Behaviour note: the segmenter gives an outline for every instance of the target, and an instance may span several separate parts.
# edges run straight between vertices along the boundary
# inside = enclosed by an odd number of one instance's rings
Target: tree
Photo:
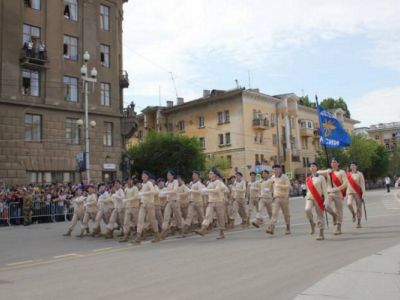
[[[345,112],[345,116],[349,118],[350,118],[350,112],[344,99],[340,97],[341,98],[336,99],[332,98],[327,98],[323,100],[319,105],[325,109],[336,109],[340,108],[344,110]]]
[[[309,100],[309,96],[307,95],[305,96],[299,97],[299,103],[302,105],[313,108],[316,108],[316,102],[313,102]]]
[[[229,176],[230,169],[231,167],[229,162],[227,158],[223,156],[214,156],[211,158],[207,158],[205,166],[205,171],[204,169],[203,176],[204,178],[208,178],[208,174],[207,173],[210,169],[214,168],[218,169],[223,177],[226,178]]]
[[[205,165],[205,156],[198,139],[194,137],[190,137],[168,133],[159,133],[152,131],[146,136],[142,142],[129,148],[127,151],[130,158],[134,160],[133,170],[138,176],[144,169],[156,176],[165,176],[168,170],[173,170],[187,179],[191,178],[192,170],[203,170]]]
[[[400,177],[400,148],[396,148],[391,154],[389,160],[390,158],[389,170],[389,174],[392,176]]]

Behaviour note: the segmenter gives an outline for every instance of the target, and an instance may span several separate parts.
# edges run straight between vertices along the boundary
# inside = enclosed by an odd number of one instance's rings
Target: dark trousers
[[[389,194],[390,190],[390,184],[386,184],[387,191]]]

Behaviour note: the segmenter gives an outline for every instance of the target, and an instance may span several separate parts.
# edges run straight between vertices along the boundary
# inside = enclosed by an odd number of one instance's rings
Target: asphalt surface
[[[315,236],[310,236],[304,213],[304,199],[298,198],[291,199],[292,219],[292,235],[285,236],[281,217],[275,236],[265,235],[265,228],[236,229],[226,233],[226,240],[216,241],[217,230],[205,237],[193,236],[183,239],[172,237],[156,245],[146,241],[140,246],[134,246],[100,238],[66,238],[61,236],[67,227],[66,223],[41,224],[27,227],[19,226],[0,229],[0,299],[174,299],[291,299],[333,272],[359,259],[400,243],[400,197],[381,191],[367,192],[368,221],[362,229],[356,229],[346,207],[343,235],[334,237],[332,225],[327,232],[325,242],[315,241]]]

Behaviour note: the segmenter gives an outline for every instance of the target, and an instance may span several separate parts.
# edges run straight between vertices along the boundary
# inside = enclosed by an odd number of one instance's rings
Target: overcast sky
[[[400,121],[400,0],[184,0],[130,0],[124,7],[124,68],[128,70],[131,82],[130,88],[125,91],[125,104],[134,99],[139,111],[148,105],[165,104],[165,100],[175,100],[176,94],[170,71],[174,77],[178,95],[187,101],[200,97],[204,89],[231,89],[236,87],[235,78],[243,87],[259,88],[262,92],[270,95],[293,92],[300,96],[318,94],[320,99],[327,97],[342,97],[348,102],[353,118],[363,122],[358,126],[384,122]]]

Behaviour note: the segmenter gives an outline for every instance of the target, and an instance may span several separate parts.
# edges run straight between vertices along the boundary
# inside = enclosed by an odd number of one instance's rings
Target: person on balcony
[[[43,41],[41,41],[39,45],[39,59],[44,60],[46,59],[45,53],[46,49],[45,45]]]

